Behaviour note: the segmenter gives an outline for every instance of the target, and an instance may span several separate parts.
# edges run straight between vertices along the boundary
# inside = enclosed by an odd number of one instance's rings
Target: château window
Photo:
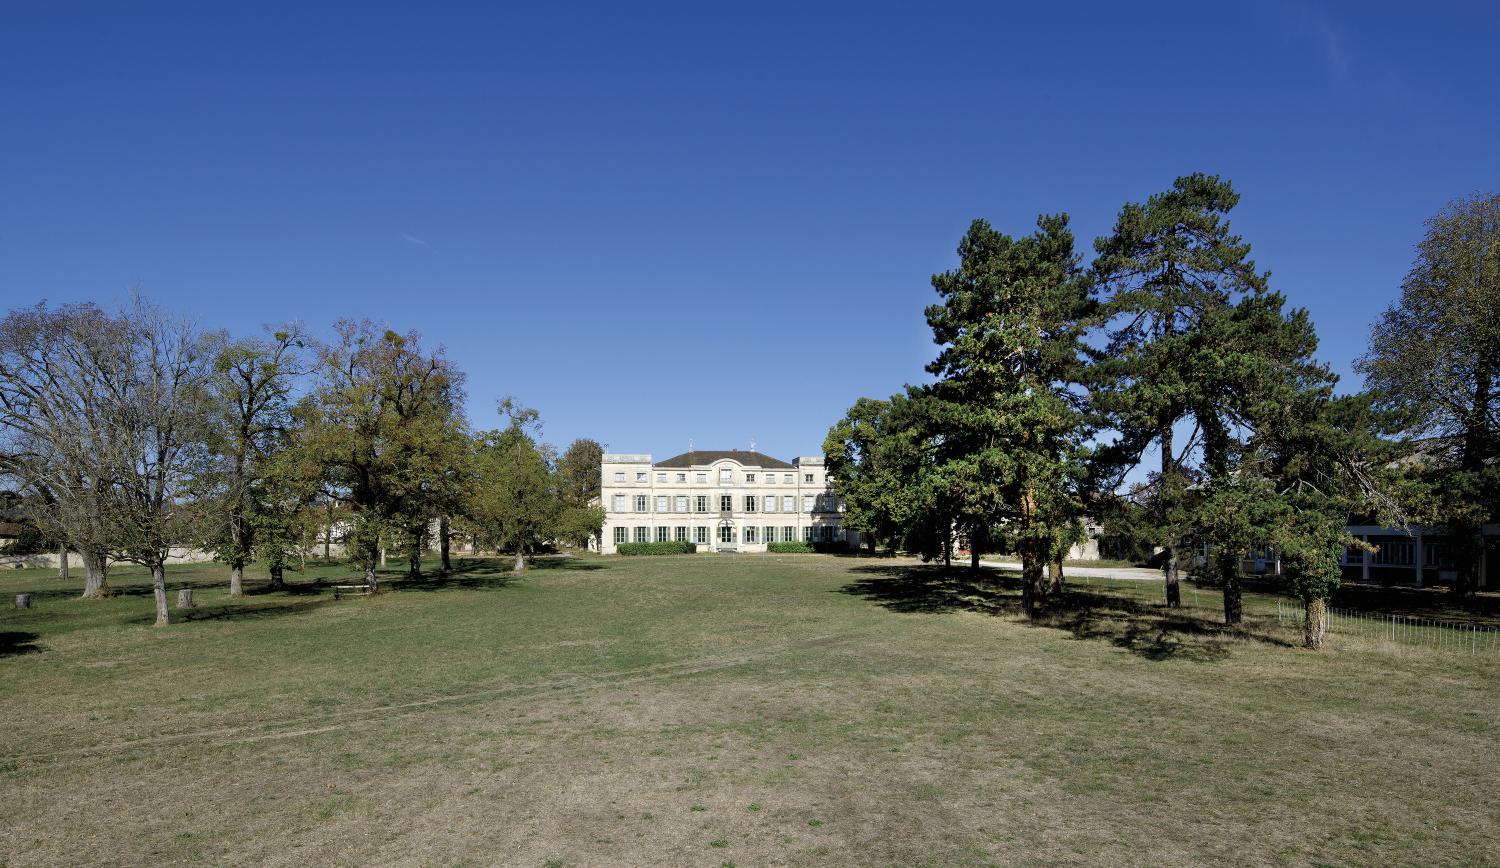
[[[675,528],[675,541],[680,542],[685,542],[687,539],[687,526],[679,526]]]
[[[727,484],[732,483],[733,479],[732,473],[733,473],[732,469],[726,467],[719,470],[719,480],[721,484]]]
[[[724,525],[719,528],[718,540],[722,543],[730,543],[734,542],[734,528],[729,525]]]
[[[619,483],[623,483],[625,480],[625,472],[614,472],[614,478],[615,482]]]
[[[705,526],[699,526],[695,528],[696,536],[695,541],[700,544],[707,544],[709,540],[708,528]]]
[[[706,483],[707,476],[706,472],[697,472],[695,475],[695,481],[698,483]]]
[[[623,494],[615,494],[613,497],[613,512],[626,512],[626,496]]]
[[[744,497],[745,512],[749,513],[753,513],[757,511],[757,497],[752,495],[748,495]]]
[[[793,542],[796,540],[795,527],[791,526],[784,526],[782,536],[783,541],[788,542]]]
[[[795,511],[795,499],[794,495],[785,495],[782,499],[782,511],[790,513]]]
[[[732,495],[721,495],[720,510],[724,512],[733,512],[733,500]]]
[[[636,482],[643,482],[647,481],[647,472],[636,472]]]
[[[804,483],[808,484],[812,484],[814,481],[814,474],[808,473],[804,475]]]
[[[803,507],[802,511],[807,512],[814,512],[814,507],[815,499],[813,495],[803,495]]]
[[[675,477],[677,483],[686,483],[686,473],[677,473]]]
[[[756,480],[756,473],[745,473],[745,483],[754,483]]]
[[[777,542],[777,531],[775,526],[767,526],[765,529],[765,541],[767,544]]]
[[[747,526],[744,530],[744,542],[753,544],[757,542],[757,528],[754,526]]]
[[[777,510],[777,497],[774,495],[767,495],[764,500],[765,511],[769,512],[773,512]]]
[[[619,525],[618,527],[614,528],[614,542],[617,544],[622,544],[628,542],[628,528]]]
[[[695,511],[701,513],[706,513],[708,510],[708,495],[697,495],[695,502]]]
[[[635,542],[641,542],[639,543],[649,542],[649,528],[643,526],[635,528]]]
[[[656,497],[656,512],[661,513],[669,512],[668,497],[664,495],[660,495]]]
[[[788,473],[783,475],[783,482],[786,484],[791,484],[794,482],[794,478],[793,474]]]
[[[684,495],[679,495],[675,497],[675,511],[678,512],[684,513],[688,511],[688,498]]]
[[[646,495],[637,495],[635,498],[635,512],[646,512],[648,509],[648,499]]]

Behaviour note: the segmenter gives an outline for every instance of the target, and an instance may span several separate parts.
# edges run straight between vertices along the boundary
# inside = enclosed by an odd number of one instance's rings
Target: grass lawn
[[[444,583],[399,583],[381,596],[334,601],[325,584],[350,573],[330,566],[292,579],[293,589],[228,601],[220,565],[171,569],[169,583],[197,582],[200,606],[155,629],[144,575],[116,570],[117,597],[89,604],[40,571],[0,574],[0,594],[33,591],[35,609],[0,613],[0,780],[5,824],[0,864],[152,863],[634,865],[717,866],[863,864],[940,866],[1067,862],[1121,864],[1500,864],[1500,658],[1340,643],[1320,654],[1293,648],[1294,632],[1275,623],[1273,597],[1250,594],[1247,630],[1226,634],[1211,622],[1217,596],[1186,612],[1164,613],[1143,590],[1080,586],[1045,626],[1024,623],[1011,579],[898,561],[806,555],[551,558],[515,580],[496,562],[479,562]]]

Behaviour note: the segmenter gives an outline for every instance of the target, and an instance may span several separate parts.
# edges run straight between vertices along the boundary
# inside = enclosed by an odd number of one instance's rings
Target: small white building
[[[846,535],[842,527],[843,504],[831,485],[821,456],[801,456],[789,463],[754,451],[692,451],[654,463],[650,454],[607,453],[603,456],[601,502],[607,514],[598,550],[612,554],[621,542],[685,541],[698,544],[700,550],[763,552],[771,542],[859,543],[855,532]]]

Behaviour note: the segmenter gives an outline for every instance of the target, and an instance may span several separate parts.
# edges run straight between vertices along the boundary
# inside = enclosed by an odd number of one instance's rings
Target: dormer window
[[[731,468],[727,467],[721,467],[719,471],[719,482],[722,484],[730,484],[733,480],[733,472]]]

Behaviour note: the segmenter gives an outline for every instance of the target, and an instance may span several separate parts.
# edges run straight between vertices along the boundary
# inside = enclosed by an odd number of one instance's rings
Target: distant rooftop
[[[694,450],[657,462],[656,467],[685,468],[710,464],[716,461],[728,459],[746,465],[772,469],[794,469],[794,465],[756,451],[725,450]]]

